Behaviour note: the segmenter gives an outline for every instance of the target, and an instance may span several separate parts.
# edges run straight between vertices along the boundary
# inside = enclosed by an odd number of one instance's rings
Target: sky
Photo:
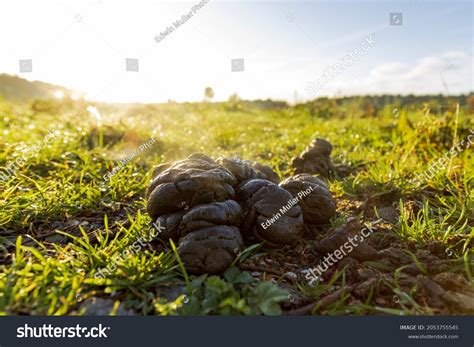
[[[110,102],[135,102],[198,101],[203,99],[204,87],[211,86],[215,92],[214,101],[226,100],[233,92],[245,99],[279,99],[291,102],[308,100],[314,97],[371,94],[456,94],[473,92],[473,5],[471,1],[309,1],[237,1],[197,0],[189,2],[140,0],[0,0],[0,73],[14,74],[29,80],[39,80],[82,91],[89,99]],[[19,72],[19,60],[32,61],[32,72]],[[138,60],[138,71],[126,71],[126,58]],[[191,16],[175,28],[174,23],[191,12]]]

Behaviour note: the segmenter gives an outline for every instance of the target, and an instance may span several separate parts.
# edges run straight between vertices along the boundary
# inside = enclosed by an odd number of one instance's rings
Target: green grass
[[[471,149],[464,149],[431,178],[419,184],[413,180],[474,128],[472,117],[463,110],[433,115],[422,105],[394,117],[389,106],[372,119],[350,113],[351,107],[332,110],[336,116],[328,119],[313,117],[303,105],[291,110],[264,110],[250,107],[234,108],[224,104],[102,105],[96,105],[103,115],[100,125],[86,110],[88,103],[76,101],[49,101],[34,105],[0,102],[1,166],[6,166],[29,148],[28,160],[6,182],[0,181],[0,314],[82,314],[81,302],[93,297],[109,298],[115,305],[112,314],[119,305],[142,314],[280,314],[279,305],[287,294],[269,282],[251,282],[245,272],[221,277],[188,277],[169,245],[157,241],[118,261],[114,260],[148,231],[150,221],[145,212],[145,195],[153,165],[182,158],[194,152],[204,152],[212,156],[237,156],[269,164],[282,176],[291,174],[291,158],[299,154],[315,137],[326,137],[334,146],[333,158],[340,163],[359,168],[353,175],[331,181],[330,186],[337,199],[362,201],[395,192],[399,195],[400,221],[392,225],[394,235],[403,240],[416,242],[420,247],[434,239],[453,251],[453,270],[464,274],[473,286],[471,254],[473,250],[474,226],[473,182],[474,162]],[[375,302],[376,290],[358,305],[351,304],[345,295],[328,307],[314,307],[313,314],[431,314],[430,308],[421,306],[406,292],[395,286],[392,293],[401,297],[401,307],[381,306]],[[314,301],[344,284],[344,270],[321,287],[311,288],[300,282],[299,290]],[[152,149],[145,149],[107,182],[102,178],[122,159],[153,137],[157,139]],[[168,300],[162,291],[170,286],[187,287],[186,291]],[[43,140],[48,130],[56,132],[55,140],[32,151],[33,144]],[[103,281],[94,276],[112,262],[117,265]],[[343,208],[332,224],[341,225],[351,213]],[[444,134],[447,130],[454,137],[447,146]],[[259,255],[269,250],[259,249]]]

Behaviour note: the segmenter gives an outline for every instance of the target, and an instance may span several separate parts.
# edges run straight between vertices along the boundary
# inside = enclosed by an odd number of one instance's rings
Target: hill
[[[40,98],[48,99],[53,97],[55,92],[60,91],[65,94],[71,94],[71,90],[64,87],[59,86],[39,81],[29,81],[20,77],[7,74],[0,74],[0,96],[7,100],[14,101],[27,101]]]

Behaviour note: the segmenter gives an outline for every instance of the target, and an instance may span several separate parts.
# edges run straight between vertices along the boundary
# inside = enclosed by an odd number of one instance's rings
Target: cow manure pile
[[[332,176],[335,170],[330,158],[332,147],[330,143],[318,138],[293,164],[298,174],[281,182],[279,176],[268,166],[246,160],[221,157],[215,160],[204,154],[196,153],[183,160],[172,163],[161,164],[154,169],[153,178],[147,194],[147,210],[152,220],[164,228],[158,237],[165,241],[172,240],[178,244],[177,250],[188,272],[194,274],[218,274],[226,270],[244,248],[244,244],[264,242],[266,246],[276,248],[294,244],[303,238],[304,225],[326,225],[336,213],[336,204],[331,193],[323,179],[327,179]],[[312,175],[317,173],[321,178]]]
[[[161,226],[158,237],[164,241],[173,240],[182,261],[190,274],[222,274],[237,258],[246,246],[263,242],[267,248],[284,248],[281,252],[267,252],[254,259],[246,259],[239,263],[240,269],[251,271],[253,277],[266,272],[266,279],[276,276],[286,279],[282,285],[288,287],[294,300],[282,303],[286,314],[302,315],[312,312],[318,303],[327,305],[343,295],[348,296],[350,305],[359,305],[375,294],[375,304],[396,308],[400,299],[392,289],[397,287],[406,292],[418,287],[413,297],[417,302],[425,302],[437,312],[445,314],[474,313],[474,291],[460,275],[450,273],[449,259],[442,244],[430,244],[422,248],[396,237],[392,231],[394,221],[398,220],[398,210],[392,206],[400,197],[395,193],[366,199],[360,206],[352,204],[350,199],[341,198],[337,205],[349,214],[345,224],[330,228],[330,220],[336,216],[336,202],[327,184],[328,179],[337,179],[357,170],[357,166],[342,167],[333,163],[331,159],[332,145],[324,139],[315,139],[291,164],[295,174],[280,181],[279,175],[266,165],[236,158],[213,158],[198,152],[183,160],[156,166],[148,193],[147,210],[154,223]],[[292,286],[300,280],[311,285],[316,280],[329,284],[336,271],[345,270],[345,285],[317,301],[306,297]],[[363,225],[357,216],[361,213],[371,223]],[[396,269],[405,269],[397,275],[398,281],[394,280]]]
[[[334,177],[336,173],[336,169],[330,158],[333,146],[326,140],[318,138],[313,141],[304,151],[301,156],[293,159],[292,166],[297,174],[304,173],[313,175],[314,174],[326,179]]]
[[[415,286],[414,301],[428,303],[435,311],[445,314],[474,313],[474,292],[460,274],[450,274],[450,261],[443,244],[433,243],[422,249],[393,235],[391,221],[398,220],[398,210],[392,206],[400,197],[396,194],[369,198],[359,207],[352,208],[347,198],[337,202],[350,215],[345,223],[337,227],[329,227],[329,222],[336,214],[336,203],[325,181],[341,176],[340,171],[331,161],[332,146],[327,140],[317,139],[299,156],[291,162],[296,174],[283,180],[268,166],[235,158],[212,158],[203,154],[194,154],[183,160],[156,166],[148,193],[148,212],[155,223],[159,222],[164,229],[158,236],[165,241],[171,239],[178,245],[177,250],[188,272],[192,274],[220,274],[230,266],[246,246],[262,242],[269,248],[284,248],[283,252],[265,253],[256,260],[247,259],[239,264],[240,268],[258,273],[277,274],[293,283],[298,280],[314,281],[315,277],[300,275],[302,266],[320,274],[319,280],[328,283],[336,271],[346,269],[345,286],[321,299],[325,304],[342,295],[350,295],[350,305],[359,305],[375,293],[377,305],[396,307],[401,299],[394,294],[393,288],[398,287],[409,293]],[[317,304],[303,296],[292,302],[286,302],[288,314],[309,314]],[[361,224],[357,216],[361,213],[372,221],[371,226]],[[395,274],[399,268],[404,268],[403,273]]]

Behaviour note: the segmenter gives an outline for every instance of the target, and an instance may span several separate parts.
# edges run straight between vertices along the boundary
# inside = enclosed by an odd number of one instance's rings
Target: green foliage
[[[259,282],[254,279],[248,272],[241,272],[235,267],[231,267],[224,274],[224,279],[214,276],[209,277],[206,275],[195,278],[192,282],[190,288],[190,292],[186,297],[184,305],[178,309],[178,314],[189,315],[278,315],[282,313],[278,302],[288,299],[288,292],[280,288],[275,284],[267,281]]]

